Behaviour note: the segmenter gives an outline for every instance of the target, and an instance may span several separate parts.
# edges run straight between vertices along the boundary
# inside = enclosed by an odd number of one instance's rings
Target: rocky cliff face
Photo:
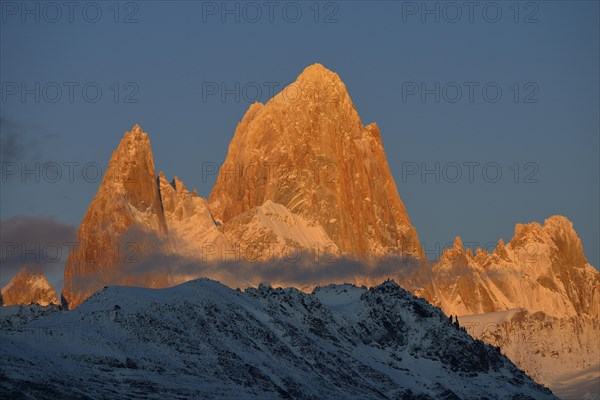
[[[600,274],[585,259],[581,242],[570,221],[563,216],[552,216],[543,223],[520,224],[515,227],[515,236],[505,245],[501,239],[492,254],[479,248],[474,256],[469,249],[465,252],[461,241],[458,237],[453,248],[446,250],[431,269],[432,282],[425,290],[424,296],[450,314],[476,314],[518,308],[524,308],[532,312],[541,311],[556,317],[570,317],[580,315],[598,317],[600,313]]]
[[[5,306],[9,306],[19,304],[37,304],[41,306],[47,306],[52,304],[59,305],[60,303],[58,299],[56,290],[52,287],[43,274],[31,268],[24,266],[15,276],[1,291],[0,305]]]
[[[252,105],[237,128],[209,200],[210,207],[215,217],[226,224],[241,214],[261,206],[268,201],[284,206],[290,212],[303,218],[310,223],[319,225],[343,255],[366,257],[402,254],[425,260],[415,229],[411,224],[388,167],[379,131],[376,125],[363,125],[346,89],[339,76],[320,65],[316,64],[305,69],[297,80],[264,105],[257,103]]]
[[[135,267],[145,255],[164,246],[167,233],[167,228],[159,196],[152,152],[149,138],[137,124],[131,131],[126,133],[112,156],[100,187],[88,209],[78,231],[78,247],[69,255],[65,268],[65,286],[61,295],[69,308],[73,308],[105,285],[112,284],[125,284],[143,286],[161,286],[167,284],[163,277],[136,272]]]

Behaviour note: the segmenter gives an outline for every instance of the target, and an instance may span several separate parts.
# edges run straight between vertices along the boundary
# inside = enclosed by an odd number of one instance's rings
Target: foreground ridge
[[[3,365],[0,389],[3,395],[11,397],[33,395],[37,398],[78,397],[84,392],[90,397],[129,397],[144,393],[149,399],[170,396],[224,398],[315,398],[448,399],[471,398],[506,399],[556,399],[549,390],[534,382],[495,348],[474,340],[437,309],[389,281],[370,289],[348,285],[333,285],[317,288],[312,295],[293,289],[274,289],[264,285],[242,292],[230,289],[215,281],[201,279],[167,289],[109,287],[93,296],[74,311],[53,313],[29,322],[0,325],[6,342],[0,350],[2,359],[12,359],[10,365]],[[38,333],[38,340],[30,341],[22,333],[25,329]]]

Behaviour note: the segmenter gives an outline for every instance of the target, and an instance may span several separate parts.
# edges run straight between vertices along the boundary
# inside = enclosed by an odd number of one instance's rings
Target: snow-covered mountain
[[[459,317],[460,324],[474,337],[481,339],[487,343],[500,347],[503,353],[535,380],[552,388],[553,392],[564,400],[574,400],[600,398],[600,320],[589,316],[578,316],[558,318],[539,312],[532,313],[523,309],[518,309],[475,315],[463,316]]]
[[[567,217],[552,216],[543,223],[517,224],[514,237],[505,244],[501,239],[493,252],[464,250],[460,237],[432,266],[428,263],[389,170],[378,125],[363,125],[340,76],[318,64],[306,68],[293,83],[265,104],[253,104],[238,125],[209,200],[189,191],[176,176],[170,183],[162,172],[157,179],[149,137],[138,125],[125,134],[110,161],[106,175],[78,230],[78,246],[66,263],[63,299],[71,310],[105,285],[128,285],[159,288],[168,287],[204,275],[233,287],[248,287],[265,280],[310,291],[317,284],[348,282],[372,285],[394,277],[406,289],[440,307],[448,315],[472,315],[522,308],[530,313],[545,312],[546,318],[561,321],[550,324],[539,318],[531,320],[539,324],[536,332],[566,328],[554,333],[572,344],[580,340],[579,324],[600,337],[597,321],[600,314],[600,274],[586,261],[579,237]],[[543,377],[551,369],[527,362],[530,346],[514,352],[504,329],[492,336],[481,336],[484,341],[498,345],[523,369],[552,387],[557,380]],[[558,359],[574,371],[589,369],[585,354],[592,354],[590,348],[581,349],[582,363],[571,363],[571,353],[559,352]],[[511,333],[531,326],[512,324]]]
[[[37,304],[43,306],[47,306],[51,304],[60,305],[56,291],[48,281],[42,272],[36,270],[35,267],[23,266],[10,282],[1,290],[0,305],[5,306],[9,306],[19,304]]]
[[[128,287],[109,287],[93,296],[73,311],[52,313],[27,321],[41,310],[12,307],[2,311],[2,344],[0,348],[1,366],[0,390],[3,397],[68,398],[189,398],[400,399],[556,399],[549,390],[534,382],[494,347],[485,345],[451,323],[441,311],[389,281],[370,289],[344,285],[331,285],[307,294],[294,289],[275,289],[264,286],[240,292],[210,280],[196,280],[168,289],[148,289]]]
[[[470,249],[464,250],[462,241],[457,237],[452,248],[445,250],[439,260],[430,268],[425,266],[417,274],[419,278],[407,283],[411,290],[439,306],[449,315],[461,315],[460,320],[470,333],[488,343],[497,346],[518,366],[539,382],[544,383],[564,399],[581,399],[587,394],[600,397],[600,273],[586,261],[581,242],[570,221],[563,216],[552,216],[542,225],[538,223],[518,224],[514,236],[506,245],[501,239],[492,253],[477,248],[475,256]]]

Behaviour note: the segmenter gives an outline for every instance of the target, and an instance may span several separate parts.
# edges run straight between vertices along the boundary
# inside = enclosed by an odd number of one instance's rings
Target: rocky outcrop
[[[33,267],[23,266],[14,278],[1,290],[0,305],[4,306],[8,306],[20,304],[36,304],[42,306],[47,306],[52,304],[56,305],[60,304],[56,291],[47,280],[43,273],[38,271]]]

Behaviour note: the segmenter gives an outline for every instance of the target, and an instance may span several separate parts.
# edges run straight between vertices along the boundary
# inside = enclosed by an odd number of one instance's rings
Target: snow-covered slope
[[[328,236],[322,227],[315,222],[310,222],[298,215],[292,213],[283,205],[267,200],[264,204],[254,209],[241,214],[224,225],[224,233],[232,242],[241,258],[252,261],[286,259],[296,261],[306,253],[312,254],[311,261],[318,262],[320,256],[327,257],[331,255],[339,255],[339,250],[337,246]]]
[[[1,290],[0,305],[5,306],[9,306],[19,304],[38,304],[42,306],[46,306],[51,304],[60,305],[56,291],[47,280],[43,273],[37,271],[33,268],[26,266],[22,266],[20,270],[10,282]]]
[[[474,256],[470,249],[464,250],[462,240],[456,238],[453,248],[445,250],[440,259],[431,269],[423,268],[419,271],[420,286],[407,281],[409,288],[440,307],[448,314],[468,315],[460,318],[463,325],[470,324],[470,331],[474,336],[498,347],[517,365],[537,380],[569,399],[577,399],[588,393],[587,388],[596,386],[596,395],[600,396],[600,369],[593,367],[600,365],[600,274],[585,259],[581,242],[570,221],[563,216],[552,216],[543,223],[517,224],[514,236],[506,245],[501,239],[493,253],[479,248]]]
[[[263,286],[243,292],[232,290],[214,281],[196,280],[168,289],[149,289],[126,287],[110,287],[94,295],[75,310],[50,314],[22,324],[2,324],[0,390],[3,397],[68,398],[197,398],[392,399],[556,399],[549,391],[534,382],[494,348],[474,340],[464,331],[455,327],[441,311],[403,290],[393,282],[387,282],[369,290],[348,285],[333,285],[318,289],[311,295],[292,289],[274,289]]]
[[[562,399],[583,399],[587,394],[600,397],[600,322],[597,318],[581,316],[558,318],[549,316],[542,312],[531,313],[523,309],[459,317],[460,324],[473,336],[493,345],[500,347],[505,355],[537,381],[547,385]]]

